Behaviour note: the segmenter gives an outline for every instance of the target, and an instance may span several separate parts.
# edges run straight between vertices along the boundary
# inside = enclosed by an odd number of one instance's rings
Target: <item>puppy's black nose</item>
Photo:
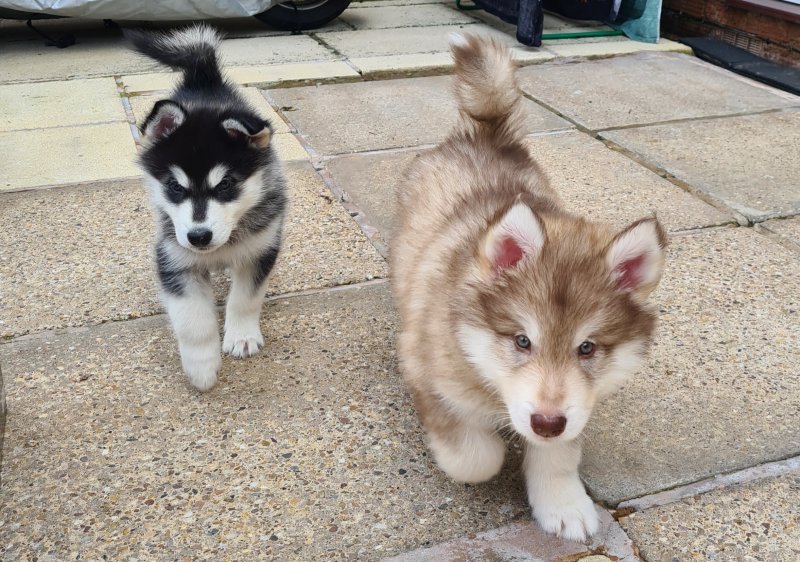
[[[566,426],[567,421],[566,417],[560,415],[556,416],[547,416],[539,414],[533,414],[531,417],[531,427],[536,434],[546,438],[555,437],[563,433]]]
[[[197,228],[190,231],[187,236],[189,241],[193,246],[202,248],[208,246],[212,240],[213,234],[211,230],[203,228]]]

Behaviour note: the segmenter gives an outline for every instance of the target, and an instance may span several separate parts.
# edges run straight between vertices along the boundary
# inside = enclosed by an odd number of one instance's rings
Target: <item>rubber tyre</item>
[[[351,0],[321,0],[306,8],[301,4],[295,9],[291,2],[284,4],[279,4],[264,12],[254,15],[260,20],[280,30],[295,31],[309,30],[318,28],[338,17],[348,6]]]

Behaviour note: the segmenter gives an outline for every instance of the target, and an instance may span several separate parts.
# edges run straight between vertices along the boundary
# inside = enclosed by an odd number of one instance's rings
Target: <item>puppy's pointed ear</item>
[[[525,204],[517,203],[507,211],[499,221],[489,229],[481,247],[482,270],[493,278],[503,271],[516,266],[524,260],[535,256],[540,252],[545,241],[545,234],[540,220],[532,210]]]
[[[145,120],[141,129],[144,139],[148,143],[152,143],[170,136],[185,121],[186,113],[182,106],[170,100],[161,100],[156,103],[148,116]]]
[[[237,141],[246,142],[252,146],[259,148],[266,148],[269,144],[271,140],[272,132],[268,122],[264,120],[241,117],[231,117],[226,119],[222,122],[222,126],[230,137]]]
[[[657,285],[661,277],[664,265],[664,249],[667,243],[667,237],[660,223],[654,217],[637,221],[622,231],[614,238],[607,251],[606,258],[612,281],[620,291],[629,292],[642,299],[646,298]]]

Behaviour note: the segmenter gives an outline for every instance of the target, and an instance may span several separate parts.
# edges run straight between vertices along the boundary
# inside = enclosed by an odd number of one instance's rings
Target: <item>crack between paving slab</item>
[[[72,333],[80,331],[86,331],[104,325],[144,321],[159,317],[167,317],[166,313],[161,312],[125,318],[110,319],[95,323],[75,326],[67,326],[25,333],[14,336],[0,336],[0,347],[10,344],[67,333]],[[303,297],[354,290],[359,290],[363,288],[388,284],[388,278],[381,277],[352,283],[298,291],[273,295],[265,298],[263,303],[267,303]],[[218,314],[224,314],[225,303],[214,306]]]
[[[754,225],[754,229],[758,232],[791,251],[800,253],[800,243],[796,242],[780,232],[776,231],[762,223],[758,223]],[[783,217],[774,220],[788,220],[797,216],[796,214],[795,216]]]
[[[315,165],[315,169],[325,185],[335,197],[337,201],[348,213],[357,224],[373,246],[385,260],[388,260],[388,245],[379,229],[371,225],[362,210],[356,205],[352,201],[345,191],[341,188],[327,169]]]
[[[733,486],[747,484],[769,478],[795,473],[800,474],[800,456],[794,456],[784,459],[770,462],[729,473],[715,476],[692,483],[638,498],[621,502],[614,513],[615,518],[623,517],[632,513],[677,502],[688,498]]]
[[[329,44],[316,33],[309,33],[308,36],[325,48],[332,52],[337,56],[340,57],[343,62],[363,78],[363,75],[360,69],[355,66],[349,59],[348,57]]]
[[[780,212],[760,215],[756,217],[746,215],[722,200],[682,180],[667,170],[651,162],[641,155],[609,139],[602,136],[604,132],[686,122],[723,119],[727,118],[795,111],[798,107],[775,108],[750,112],[743,112],[731,114],[678,119],[600,129],[596,130],[589,128],[543,101],[528,93],[523,91],[522,96],[569,122],[579,131],[601,142],[607,147],[657,175],[687,193],[720,211],[733,217],[733,221],[722,224],[734,224],[744,227],[751,227],[758,223],[777,218],[781,218],[797,214]],[[715,228],[721,225],[710,225],[691,230],[699,232],[707,228]]]
[[[605,132],[610,132],[665,125],[679,124],[693,122],[711,121],[724,119],[768,114],[786,112],[795,112],[800,109],[800,105],[787,107],[774,108],[752,111],[746,111],[726,114],[710,115],[695,117],[689,117],[642,123],[624,125],[601,128],[592,131],[599,135]]]

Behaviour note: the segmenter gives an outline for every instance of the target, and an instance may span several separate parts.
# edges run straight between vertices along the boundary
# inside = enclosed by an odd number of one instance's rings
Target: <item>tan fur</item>
[[[401,369],[438,462],[448,464],[440,450],[457,452],[468,443],[494,444],[494,431],[509,424],[509,393],[523,393],[537,413],[558,415],[571,403],[584,410],[587,419],[596,400],[619,386],[614,373],[620,362],[613,350],[633,348],[643,355],[654,328],[655,317],[644,301],[659,279],[633,291],[623,291],[614,283],[608,264],[609,248],[624,234],[566,212],[542,171],[530,156],[523,141],[523,112],[510,53],[496,41],[466,36],[452,47],[456,66],[455,91],[462,113],[457,127],[439,147],[415,159],[397,190],[397,226],[390,257],[393,290],[401,321],[398,347]],[[542,228],[545,240],[538,253],[499,273],[487,249],[493,248],[495,227],[518,202],[532,209]],[[488,348],[498,376],[482,371],[458,334],[472,327],[492,335]],[[533,317],[538,328],[537,347],[527,355],[514,348],[514,337],[525,330],[522,319]],[[579,360],[575,351],[577,333],[588,323],[598,351],[591,360]],[[643,219],[655,229],[659,250],[667,241],[656,219]],[[522,434],[538,447],[546,441]],[[653,259],[660,276],[661,253]],[[491,478],[494,466],[478,475]]]

